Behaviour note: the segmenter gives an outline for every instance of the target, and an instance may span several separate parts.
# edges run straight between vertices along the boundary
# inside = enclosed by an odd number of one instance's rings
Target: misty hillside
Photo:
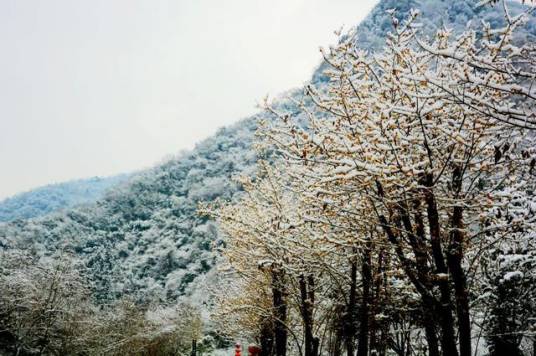
[[[96,177],[71,181],[43,186],[26,192],[17,194],[13,196],[0,201],[0,222],[6,222],[21,219],[29,219],[45,215],[59,210],[71,208],[83,204],[92,203],[102,198],[107,191],[127,180],[130,176],[128,173],[110,177]]]
[[[213,222],[197,214],[197,203],[221,198],[232,199],[239,190],[230,178],[240,173],[252,171],[256,161],[256,154],[252,147],[257,120],[264,117],[265,113],[260,113],[221,130],[215,135],[198,144],[194,150],[137,175],[126,184],[121,185],[95,203],[27,221],[19,220],[0,226],[0,248],[27,248],[39,255],[46,255],[58,249],[72,250],[91,268],[93,280],[97,281],[99,297],[104,299],[130,293],[140,299],[174,300],[183,295],[193,292],[190,287],[199,277],[211,270],[217,260],[212,245],[218,238],[218,230]],[[476,1],[406,0],[383,0],[358,27],[356,40],[365,48],[373,50],[379,47],[391,26],[391,21],[384,11],[395,7],[404,18],[412,7],[421,9],[421,21],[427,33],[432,33],[438,23],[460,32],[471,18],[495,22],[502,18],[500,7],[487,7],[476,9]],[[62,204],[66,207],[79,202],[82,198],[71,199],[72,203],[57,203],[50,189],[25,199],[23,194],[0,204],[0,220],[11,220],[18,217],[31,217],[53,210]],[[88,182],[88,195],[94,197],[111,185],[111,181],[107,187],[102,181],[98,188]],[[527,27],[526,38],[536,38],[536,21],[533,17]],[[313,81],[322,83],[324,66],[322,64],[313,75]],[[292,110],[292,105],[283,99],[277,104]],[[512,4],[513,9],[519,9],[522,5]]]

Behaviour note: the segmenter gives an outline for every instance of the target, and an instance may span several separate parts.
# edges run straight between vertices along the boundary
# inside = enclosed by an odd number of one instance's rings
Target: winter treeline
[[[68,254],[64,253],[47,259],[39,259],[15,250],[0,252],[0,337],[0,354],[7,355],[187,355],[191,349],[192,340],[201,339],[203,327],[199,311],[193,306],[182,303],[166,305],[161,304],[149,305],[141,305],[126,297],[107,304],[99,303],[95,300],[91,285],[84,275],[85,268]],[[204,346],[200,341],[200,349]]]
[[[67,209],[85,204],[90,204],[100,199],[110,190],[124,182],[132,176],[129,174],[122,174],[115,176],[102,178],[98,177],[48,185],[31,190],[0,201],[0,223],[12,221],[20,219],[31,219],[62,210]]]
[[[338,46],[325,52],[327,85],[306,87],[303,101],[295,101],[299,111],[285,112],[267,107],[276,119],[262,123],[258,131],[259,154],[275,151],[280,160],[260,162],[255,176],[238,178],[244,190],[241,200],[230,202],[220,201],[200,208],[218,221],[225,238],[220,248],[225,260],[220,272],[229,276],[217,289],[215,317],[222,331],[254,340],[262,346],[264,355],[427,355],[471,356],[475,353],[497,355],[528,355],[536,352],[536,147],[533,140],[536,127],[536,70],[534,42],[518,44],[512,40],[524,21],[524,14],[513,16],[504,5],[505,27],[493,27],[485,23],[479,31],[469,30],[459,36],[441,28],[431,40],[420,37],[419,14],[416,10],[401,22],[391,10],[392,29],[382,50],[374,54],[359,49],[355,34],[347,35]]]

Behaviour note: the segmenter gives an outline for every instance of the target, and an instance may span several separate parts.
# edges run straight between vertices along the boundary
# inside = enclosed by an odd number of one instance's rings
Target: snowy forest
[[[536,19],[533,7],[505,1],[382,0],[361,24],[340,35],[338,45],[320,51],[324,59],[307,85],[263,102],[262,111],[202,142],[195,149],[144,172],[122,178],[97,191],[105,196],[78,206],[65,205],[26,217],[9,207],[0,228],[0,355],[232,355],[235,342],[257,345],[261,356],[426,355],[435,356],[536,355]]]
[[[19,219],[29,219],[45,215],[50,213],[84,204],[92,203],[102,198],[107,191],[125,181],[130,177],[126,174],[104,178],[98,177],[48,185],[28,192],[18,194],[0,202],[0,222],[7,222]]]

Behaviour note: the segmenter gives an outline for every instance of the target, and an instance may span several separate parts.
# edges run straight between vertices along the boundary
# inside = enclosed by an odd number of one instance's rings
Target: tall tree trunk
[[[314,337],[313,340],[313,355],[317,356],[319,355],[320,339],[318,337]]]
[[[371,245],[370,240],[368,240],[364,250],[362,264],[362,301],[360,313],[360,330],[359,335],[357,356],[367,356],[368,354],[369,313],[370,303],[370,292],[372,281],[371,254]]]
[[[286,284],[283,272],[275,268],[272,272],[272,291],[273,297],[274,319],[275,352],[275,356],[286,356],[288,333],[286,325],[287,312],[286,295]]]
[[[437,273],[442,275],[438,282],[441,296],[439,305],[438,305],[441,317],[441,343],[444,355],[458,356],[458,352],[456,346],[456,340],[454,330],[454,321],[452,313],[452,304],[450,287],[448,280],[443,276],[448,276],[448,269],[443,254],[441,243],[441,238],[439,218],[439,214],[437,209],[437,205],[434,194],[432,190],[433,180],[433,176],[429,173],[424,181],[426,188],[424,191],[425,199],[427,206],[428,220],[430,232],[430,237],[433,257]]]
[[[274,332],[273,328],[273,324],[270,320],[266,320],[263,324],[261,328],[260,335],[259,340],[260,338],[260,343],[261,351],[260,356],[271,356],[272,352],[274,337],[273,332]]]
[[[196,339],[192,339],[192,343],[191,356],[197,356],[197,341]]]
[[[438,303],[431,291],[426,279],[424,280],[418,271],[414,271],[412,264],[406,257],[400,243],[391,226],[383,215],[380,215],[379,218],[381,226],[385,232],[390,242],[394,245],[396,254],[407,276],[421,296],[421,304],[425,312],[429,311],[430,318],[428,320],[428,326],[425,330],[427,340],[430,350],[432,356],[436,356],[439,354],[437,338],[435,330],[435,321],[432,316],[437,315],[435,307]],[[457,352],[455,345],[454,346],[454,351]],[[446,340],[442,337],[442,341]]]
[[[308,281],[313,282],[313,286],[309,282],[309,292],[308,289],[307,282],[303,274],[299,278],[299,283],[301,295],[301,310],[302,318],[304,326],[304,334],[305,338],[304,342],[305,356],[314,356],[314,347],[313,324],[313,318],[312,313],[314,298],[314,291],[310,291],[314,286],[314,281],[312,277],[313,276],[309,276]]]
[[[457,205],[453,209],[450,225],[451,225],[450,241],[447,253],[447,260],[451,276],[454,282],[458,323],[460,351],[460,356],[471,356],[471,334],[469,300],[466,275],[462,265],[463,259],[463,245],[464,241],[463,224],[463,208]],[[452,186],[455,194],[458,194],[462,188],[462,174],[461,169],[458,165],[453,172],[453,182]]]
[[[382,308],[383,298],[385,297],[382,293],[383,279],[385,267],[384,264],[384,251],[382,247],[378,253],[376,273],[373,273],[373,283],[371,289],[371,298],[370,315],[377,315],[378,306]],[[372,351],[376,351],[381,354],[381,352],[377,349],[382,348],[383,342],[378,343],[378,334],[383,335],[382,331],[375,318],[371,318],[369,328],[369,349]]]
[[[421,203],[419,199],[415,199],[414,204],[415,235],[410,239],[416,258],[418,273],[420,278],[428,289],[432,289],[432,284],[430,276],[430,269],[428,265],[428,255],[425,244],[425,229],[424,222],[421,210]],[[425,331],[425,336],[427,341],[429,356],[440,356],[437,335],[436,322],[434,316],[436,315],[435,310],[435,304],[433,298],[423,298],[422,308],[423,314],[423,324]],[[412,229],[411,228],[406,221],[405,225],[407,229]],[[409,211],[407,219],[409,222]]]
[[[309,310],[311,322],[311,335],[313,335],[314,320],[314,316],[315,294],[315,281],[313,275],[309,274],[307,279],[308,285],[308,290]],[[320,339],[313,336],[312,343],[312,352],[313,356],[318,356],[320,343]]]
[[[388,343],[388,339],[390,335],[390,324],[383,321],[380,324],[375,317],[376,314],[375,309],[380,304],[382,308],[387,304],[384,302],[388,300],[387,290],[388,280],[387,274],[385,273],[386,267],[389,264],[388,257],[384,252],[384,248],[382,247],[378,256],[378,262],[377,285],[377,295],[372,303],[373,311],[370,315],[374,316],[371,319],[371,340],[375,340],[374,348],[370,347],[371,352],[376,351],[378,356],[385,356],[387,353]]]
[[[356,306],[357,270],[357,263],[355,255],[351,262],[350,279],[350,288],[349,293],[348,304],[346,310],[345,320],[344,327],[344,339],[346,347],[347,355],[354,355],[355,350],[354,346],[355,334],[355,322],[354,318],[356,315]],[[354,255],[357,253],[356,248],[353,249]]]
[[[428,347],[428,352],[429,356],[440,356],[439,347],[436,330],[436,323],[434,319],[435,314],[434,302],[430,300],[426,300],[423,304],[423,324],[425,331],[425,336],[427,341]]]

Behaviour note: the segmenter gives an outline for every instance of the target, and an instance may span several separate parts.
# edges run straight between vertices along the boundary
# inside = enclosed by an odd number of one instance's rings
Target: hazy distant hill
[[[0,201],[0,222],[6,222],[18,219],[27,219],[42,216],[58,210],[70,208],[81,204],[92,203],[103,197],[106,191],[126,180],[131,175],[125,174],[109,177],[96,177],[71,181],[43,186],[14,196]]]
[[[98,282],[100,298],[106,298],[125,293],[135,294],[140,298],[155,297],[163,299],[173,299],[192,292],[192,286],[199,284],[199,278],[213,267],[216,258],[211,246],[218,236],[218,230],[214,224],[195,212],[199,201],[209,201],[219,197],[232,199],[239,190],[230,178],[238,173],[251,171],[257,159],[252,146],[257,119],[264,117],[264,112],[220,130],[214,136],[200,143],[193,151],[146,171],[120,186],[90,206],[85,206],[27,221],[18,220],[0,227],[0,246],[32,248],[36,253],[45,254],[58,248],[68,248],[76,252],[92,270],[93,279]],[[385,14],[386,9],[397,8],[401,18],[413,7],[422,9],[421,21],[427,33],[431,33],[437,24],[459,30],[465,27],[469,19],[498,22],[501,17],[499,6],[476,9],[476,1],[426,0],[383,0],[359,26],[356,39],[365,47],[373,50],[379,47],[386,32],[390,30],[390,18]],[[533,17],[524,36],[532,39],[536,38],[536,21]],[[321,65],[313,76],[313,81],[320,86],[324,79]],[[284,100],[278,103],[299,116],[300,111]],[[513,10],[519,9],[522,5],[512,4]],[[292,95],[299,96],[300,91],[293,91]]]

